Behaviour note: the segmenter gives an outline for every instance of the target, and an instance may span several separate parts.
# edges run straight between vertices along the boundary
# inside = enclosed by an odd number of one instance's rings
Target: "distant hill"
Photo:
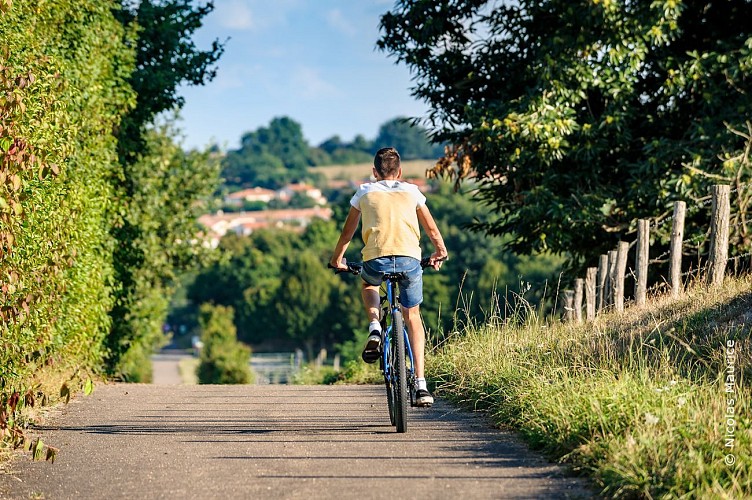
[[[312,167],[308,168],[311,173],[323,174],[328,179],[357,180],[362,179],[370,174],[372,167],[372,163],[359,163],[361,164],[322,166]],[[426,171],[435,165],[435,160],[412,160],[402,162],[403,173],[403,177],[408,178],[425,178]]]

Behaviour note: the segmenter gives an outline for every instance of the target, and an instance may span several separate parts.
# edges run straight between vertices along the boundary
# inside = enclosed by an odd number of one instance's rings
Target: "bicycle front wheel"
[[[393,411],[394,417],[394,424],[398,433],[404,433],[407,429],[408,395],[407,385],[406,362],[406,353],[404,331],[404,323],[401,311],[395,311],[393,317],[392,340],[390,344],[390,349],[393,349],[392,357],[393,363],[393,385],[392,390],[394,394],[394,406]]]

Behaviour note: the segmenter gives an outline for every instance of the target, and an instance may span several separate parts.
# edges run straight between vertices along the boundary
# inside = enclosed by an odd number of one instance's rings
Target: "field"
[[[310,172],[323,174],[327,179],[334,180],[358,180],[362,179],[370,174],[372,167],[372,163],[363,163],[359,164],[311,167]],[[408,178],[424,178],[426,170],[432,168],[435,164],[435,160],[411,160],[402,163],[403,171],[403,177]]]

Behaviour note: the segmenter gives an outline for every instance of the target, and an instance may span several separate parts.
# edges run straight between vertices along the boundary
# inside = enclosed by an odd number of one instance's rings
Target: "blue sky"
[[[410,96],[410,73],[406,67],[375,48],[379,33],[379,17],[393,6],[394,0],[215,0],[215,10],[205,18],[204,26],[193,37],[200,48],[207,49],[212,40],[230,38],[219,64],[219,75],[205,87],[184,87],[180,92],[186,99],[181,127],[185,135],[185,147],[202,147],[212,142],[231,149],[237,148],[242,133],[267,125],[274,116],[288,116],[301,123],[304,135],[313,146],[334,135],[350,141],[357,133],[373,140],[381,124],[397,116],[424,116],[427,107]]]

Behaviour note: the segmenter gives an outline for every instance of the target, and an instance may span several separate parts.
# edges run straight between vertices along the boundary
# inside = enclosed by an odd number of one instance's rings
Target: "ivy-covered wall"
[[[111,0],[50,0],[39,2],[1,0],[0,5],[0,224],[0,401],[6,404],[12,393],[27,391],[34,375],[45,365],[72,376],[100,369],[104,354],[103,342],[111,326],[108,313],[112,306],[113,270],[113,241],[109,233],[117,202],[113,197],[112,180],[121,176],[114,134],[124,113],[135,105],[135,95],[127,81],[134,67],[133,37],[112,14],[119,4]]]

